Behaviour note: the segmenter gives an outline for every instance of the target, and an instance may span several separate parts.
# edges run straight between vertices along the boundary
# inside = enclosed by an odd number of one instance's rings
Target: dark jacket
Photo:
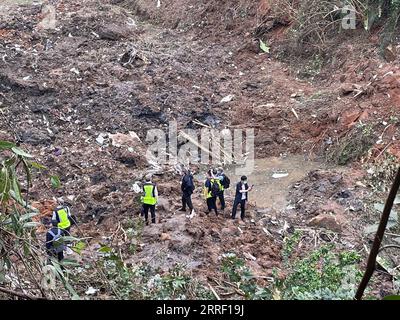
[[[61,237],[64,235],[63,230],[60,229],[56,227],[52,227],[46,234],[46,249],[48,253],[57,253],[62,252],[65,248],[65,247],[62,243],[62,241],[56,245],[55,246],[55,241],[56,241]]]
[[[181,189],[185,194],[192,194],[195,188],[194,185],[193,181],[193,177],[191,174],[187,174],[182,178]]]
[[[243,193],[239,192],[242,190],[242,183],[240,182],[238,182],[236,186],[235,202],[240,202],[242,198]],[[246,182],[245,186],[246,190],[250,187],[248,185]],[[248,199],[248,192],[245,193],[246,197],[246,202]]]

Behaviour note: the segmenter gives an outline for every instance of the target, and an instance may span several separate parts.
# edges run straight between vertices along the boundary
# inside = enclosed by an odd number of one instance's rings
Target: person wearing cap
[[[253,186],[248,187],[247,178],[246,176],[241,176],[241,181],[237,183],[236,187],[236,191],[235,198],[232,211],[232,219],[235,219],[238,205],[240,204],[241,208],[241,219],[244,220],[245,216],[245,209],[246,201],[248,201],[248,192],[252,191]]]
[[[158,201],[158,192],[156,184],[153,183],[150,175],[146,177],[146,181],[143,186],[143,196],[141,197],[143,214],[147,226],[148,224],[148,213],[150,209],[151,215],[151,221],[152,223],[156,223],[156,215],[155,208]]]

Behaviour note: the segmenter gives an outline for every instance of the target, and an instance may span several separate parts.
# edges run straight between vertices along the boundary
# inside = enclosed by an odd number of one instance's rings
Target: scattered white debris
[[[138,194],[139,193],[141,192],[141,187],[139,186],[139,182],[135,182],[132,187],[133,191]]]
[[[96,140],[98,144],[103,145],[105,141],[105,137],[104,139],[105,135],[101,133],[100,133],[96,139]]]
[[[272,236],[272,235],[266,228],[262,228],[262,229],[268,236]]]
[[[112,141],[112,145],[117,147],[126,146],[130,147],[134,146],[138,146],[136,145],[141,142],[140,138],[138,136],[135,132],[131,131],[130,130],[129,134],[115,133],[117,134],[110,134],[109,137]]]
[[[283,178],[288,176],[290,174],[286,173],[274,173],[272,176],[272,178],[277,179]]]
[[[78,69],[74,67],[75,68],[71,68],[70,71],[71,72],[75,73],[75,74],[79,75],[80,73]]]
[[[226,103],[232,101],[234,99],[234,95],[231,94],[227,96],[222,99],[221,99],[220,103]]]
[[[294,109],[295,108],[291,108],[292,113],[293,113],[298,120],[299,120],[299,117],[297,113]]]
[[[92,287],[89,287],[87,291],[84,293],[87,295],[92,295],[96,294],[99,290],[100,289],[96,289]]]
[[[247,259],[255,261],[258,259],[249,253],[245,252],[243,254]]]
[[[130,17],[128,17],[128,22],[126,23],[130,26],[132,26],[136,27],[136,22]]]

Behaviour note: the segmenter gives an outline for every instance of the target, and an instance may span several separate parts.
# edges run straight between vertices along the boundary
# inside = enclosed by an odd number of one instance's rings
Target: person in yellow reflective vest
[[[69,207],[65,205],[60,205],[55,208],[53,212],[52,219],[52,223],[62,230],[65,236],[69,236],[70,234],[70,229],[72,224],[75,224],[73,219],[71,215]]]
[[[143,209],[144,216],[146,224],[147,226],[148,224],[148,212],[150,208],[151,216],[151,222],[156,224],[156,220],[155,207],[158,201],[158,193],[157,186],[151,181],[151,177],[149,176],[150,177],[146,177],[146,181],[143,186],[143,195],[141,198]]]
[[[218,213],[216,205],[216,197],[218,196],[219,190],[219,185],[215,178],[214,178],[211,170],[210,169],[207,173],[207,178],[204,184],[203,193],[204,191],[204,198],[206,199],[207,207],[208,211],[204,212],[208,215],[213,209],[218,217]]]

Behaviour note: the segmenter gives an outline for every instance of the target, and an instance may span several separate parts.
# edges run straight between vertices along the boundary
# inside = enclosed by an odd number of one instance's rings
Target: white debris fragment
[[[234,99],[234,95],[231,94],[227,96],[222,99],[221,99],[220,103],[226,103],[232,101]]]
[[[132,189],[136,194],[137,192],[137,194],[141,192],[142,189],[141,188],[139,184],[139,182],[135,182],[132,187]]]
[[[101,133],[101,135],[100,133],[96,139],[97,143],[101,145],[103,145],[105,141],[104,134]]]
[[[277,179],[283,178],[288,176],[290,174],[286,173],[274,173],[272,176],[272,178]]]
[[[99,290],[100,289],[96,289],[92,287],[89,287],[87,291],[84,293],[87,295],[92,295],[96,294]]]
[[[75,68],[71,68],[70,71],[71,72],[75,73],[75,74],[79,75],[80,73],[78,69],[74,67]]]

